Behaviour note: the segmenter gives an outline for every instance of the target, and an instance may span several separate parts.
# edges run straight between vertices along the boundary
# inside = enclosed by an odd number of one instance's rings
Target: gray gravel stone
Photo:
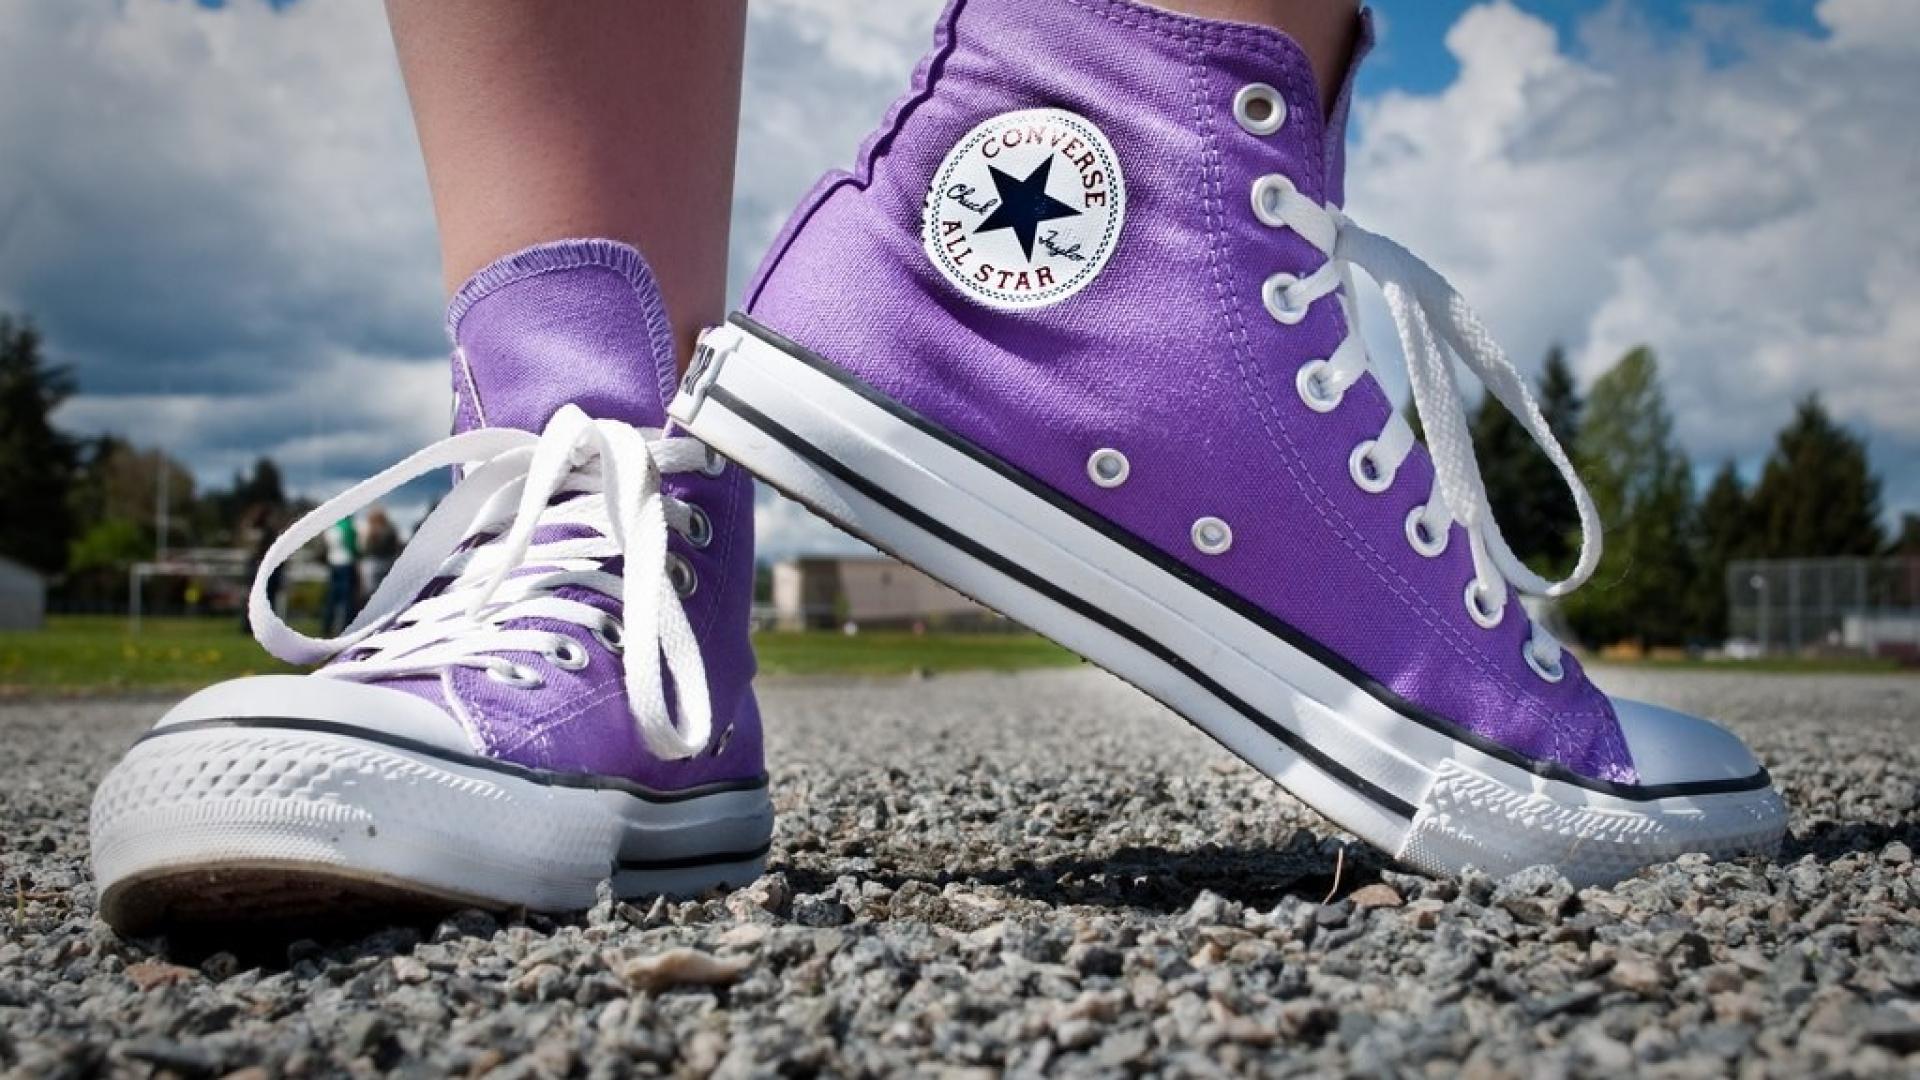
[[[918,682],[770,681],[763,689],[780,817],[768,874],[732,895],[677,901],[600,899],[589,913],[556,919],[474,911],[353,933],[314,927],[305,940],[121,941],[95,921],[84,816],[93,783],[165,702],[18,702],[0,705],[0,735],[17,762],[0,804],[0,1075],[480,1076],[1026,1075],[1724,1077],[1920,1075],[1920,679],[1599,672],[1613,691],[1722,716],[1757,745],[1793,807],[1792,834],[1777,864],[1679,861],[1610,888],[1575,891],[1552,870],[1441,882],[1399,872],[1125,686],[1088,669],[1009,676],[959,675]]]

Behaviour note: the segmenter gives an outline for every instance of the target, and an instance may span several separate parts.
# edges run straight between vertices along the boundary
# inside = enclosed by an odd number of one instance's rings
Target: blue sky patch
[[[1657,31],[1661,37],[1677,41],[1699,32],[1701,26],[1748,20],[1776,29],[1804,32],[1818,32],[1813,0],[1743,0],[1717,3],[1679,0],[1524,0],[1515,6],[1554,25],[1563,49],[1577,58],[1585,54],[1582,27],[1588,20],[1603,16],[1637,20]],[[1460,67],[1445,45],[1445,35],[1464,11],[1485,0],[1377,0],[1371,5],[1384,28],[1378,49],[1359,77],[1357,90],[1366,96],[1393,89],[1426,95],[1446,88],[1456,76]],[[1706,40],[1709,57],[1718,64],[1737,59],[1737,49],[1719,40]]]

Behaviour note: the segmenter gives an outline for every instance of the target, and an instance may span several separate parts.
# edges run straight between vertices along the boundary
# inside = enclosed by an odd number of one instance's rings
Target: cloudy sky
[[[1350,157],[1350,212],[1445,270],[1517,355],[1533,364],[1551,342],[1564,342],[1587,378],[1642,341],[1659,349],[1682,439],[1703,468],[1729,456],[1752,472],[1797,396],[1818,388],[1841,419],[1866,436],[1892,511],[1920,509],[1920,140],[1911,114],[1920,97],[1920,4],[1910,0],[1749,0],[1745,2],[1380,0],[1383,44],[1364,74]],[[211,482],[267,451],[303,492],[324,496],[445,433],[438,261],[424,180],[380,8],[370,1],[0,0],[0,310],[31,314],[83,389],[59,419],[73,431],[113,431],[166,448]],[[733,252],[736,289],[798,195],[820,171],[843,163],[904,82],[937,13],[933,0],[753,0]],[[770,553],[833,542],[771,502],[761,511]],[[1379,305],[1368,301],[1368,328],[1391,386],[1404,386]]]

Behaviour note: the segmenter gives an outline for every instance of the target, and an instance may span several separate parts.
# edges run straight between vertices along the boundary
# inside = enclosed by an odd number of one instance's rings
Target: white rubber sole
[[[155,925],[342,913],[356,904],[383,906],[411,900],[427,906],[523,907],[548,912],[591,907],[599,881],[611,879],[617,895],[688,894],[748,883],[761,873],[772,828],[772,809],[765,782],[671,794],[648,793],[619,781],[541,773],[328,731],[211,722],[157,732],[134,746],[96,791],[91,818],[92,855],[102,914],[115,928],[132,933]]]
[[[1036,483],[742,315],[708,333],[669,413],[686,430],[831,522],[1053,639],[1138,686],[1346,829],[1415,868],[1453,874],[1471,865],[1498,876],[1535,864],[1553,864],[1576,883],[1605,883],[1685,852],[1725,856],[1774,851],[1784,831],[1787,811],[1763,772],[1733,785],[1673,785],[1655,790],[1605,784],[1526,760],[1430,719],[1410,714],[1252,618],[1241,606]]]

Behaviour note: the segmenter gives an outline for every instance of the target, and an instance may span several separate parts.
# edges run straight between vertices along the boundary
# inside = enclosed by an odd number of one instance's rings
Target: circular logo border
[[[1060,108],[1044,107],[1001,113],[977,124],[947,153],[928,188],[922,222],[923,248],[947,280],[966,295],[996,309],[1015,311],[1051,306],[1074,296],[1100,276],[1118,246],[1126,208],[1126,184],[1117,153],[1100,129],[1084,117]],[[1058,124],[1081,136],[1109,168],[1110,213],[1091,262],[1067,281],[1037,293],[1012,294],[970,281],[967,274],[951,259],[938,233],[940,193],[947,189],[957,168],[986,140],[1007,126],[1036,121]]]

